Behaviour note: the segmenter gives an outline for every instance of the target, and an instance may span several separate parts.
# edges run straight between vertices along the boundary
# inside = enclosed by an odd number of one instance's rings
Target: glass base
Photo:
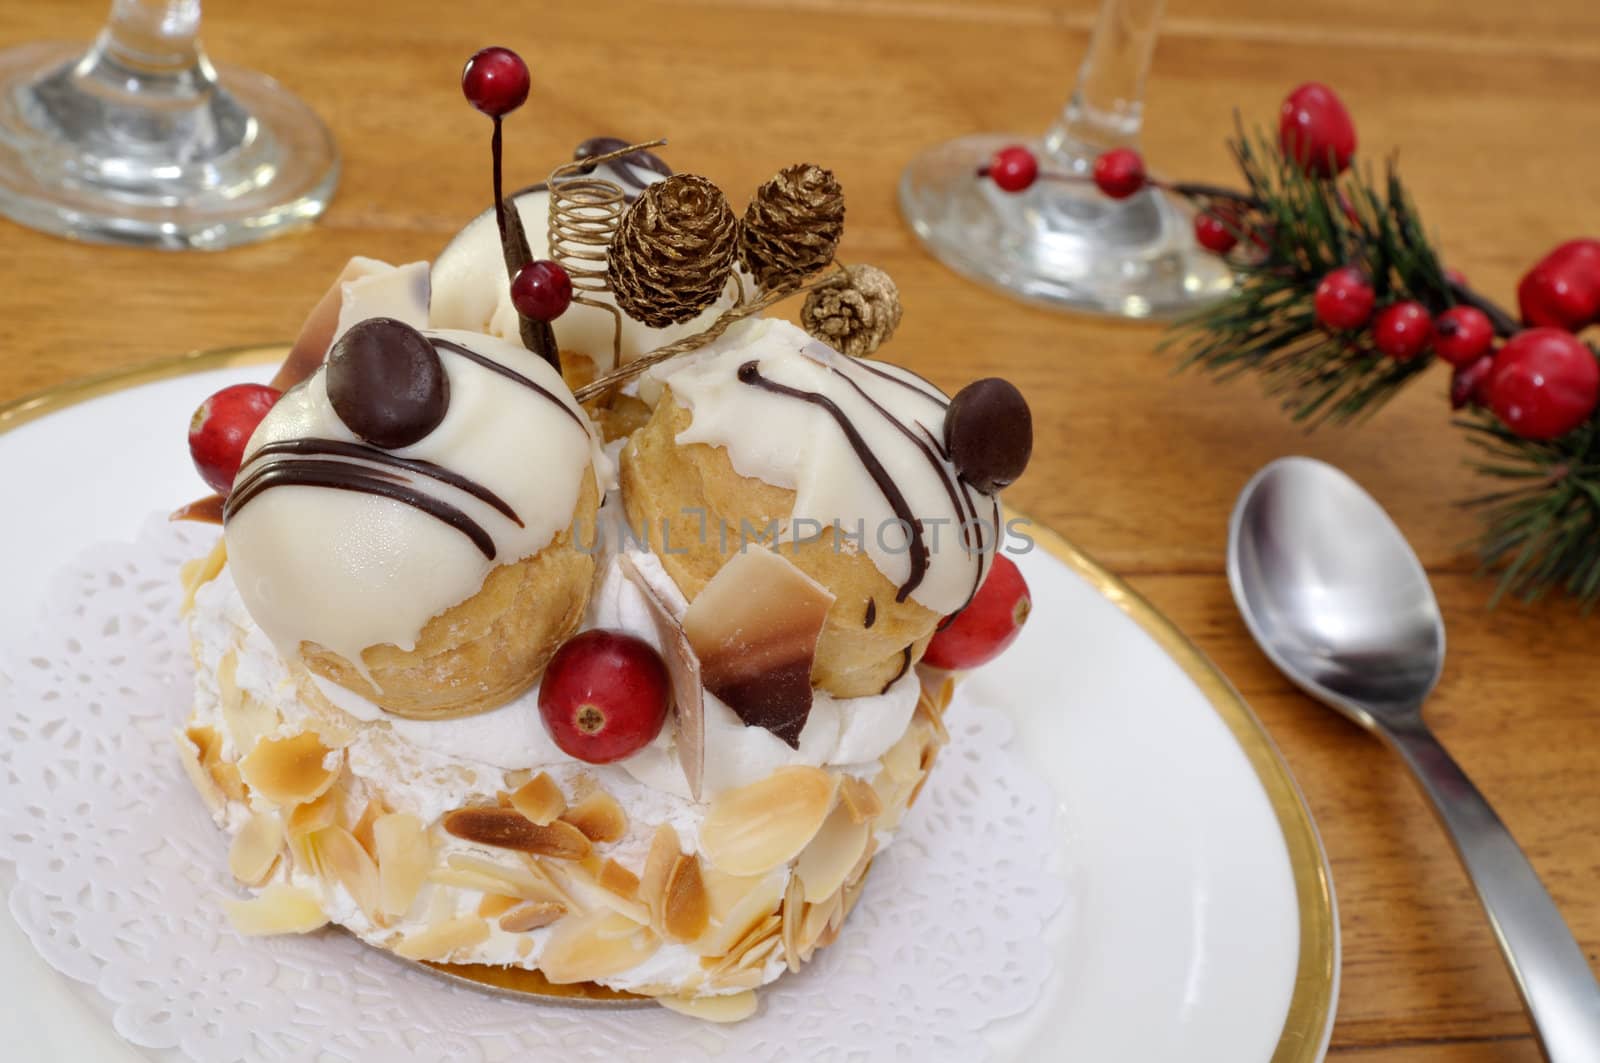
[[[0,53],[0,212],[29,227],[80,240],[171,249],[220,249],[261,240],[313,221],[327,206],[339,177],[339,157],[330,133],[310,108],[268,76],[223,68],[220,78],[202,55],[195,67],[159,79],[135,78],[100,49],[66,44],[30,44]]]
[[[1092,185],[1042,179],[1022,194],[1007,193],[975,173],[1001,146],[1026,143],[1052,171],[1088,175],[1095,154],[1089,147],[1070,143],[1049,148],[1026,138],[987,134],[957,139],[928,150],[908,164],[900,183],[901,212],[930,251],[955,271],[1014,297],[1056,308],[1139,319],[1170,319],[1195,310],[1228,294],[1235,278],[1225,262],[1194,244],[1191,220],[1163,195],[1149,189],[1121,202],[1102,196]]]

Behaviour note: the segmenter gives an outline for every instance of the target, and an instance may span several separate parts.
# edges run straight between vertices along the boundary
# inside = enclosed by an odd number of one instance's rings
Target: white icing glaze
[[[510,298],[495,216],[491,208],[466,225],[437,257],[432,272],[432,322],[437,327],[463,328],[515,340],[519,334],[519,322]],[[607,310],[575,303],[552,324],[559,347],[591,356],[601,373],[613,367],[614,315]],[[623,315],[620,340],[621,360],[626,363],[644,352],[705,329],[721,311],[734,303],[732,281],[718,302],[691,320],[656,330]],[[550,258],[548,230],[549,193],[541,190],[524,193],[515,200],[534,258]],[[663,178],[652,171],[634,171],[649,184]],[[611,295],[591,293],[590,297],[614,306]]]
[[[996,500],[960,482],[942,452],[946,398],[921,377],[885,362],[853,360],[832,350],[789,322],[759,318],[736,326],[703,350],[652,369],[641,392],[651,398],[666,383],[677,401],[692,411],[693,421],[677,441],[724,447],[735,471],[796,492],[789,532],[802,537],[838,522],[847,534],[862,532],[859,545],[888,580],[902,587],[913,572],[908,535],[886,497],[831,414],[818,405],[742,383],[736,374],[743,363],[756,361],[763,379],[827,398],[853,424],[921,522],[929,560],[924,578],[910,591],[910,598],[934,612],[947,615],[965,604],[994,555]],[[976,557],[962,545],[962,527],[973,512],[982,524],[982,547]],[[961,513],[951,498],[952,487],[971,504]],[[895,423],[911,429],[910,439]]]
[[[466,347],[540,385],[552,399],[447,349],[439,348],[450,386],[449,410],[436,429],[416,444],[390,452],[396,457],[433,462],[488,489],[509,505],[523,523],[522,527],[470,493],[418,474],[403,473],[408,482],[461,510],[493,538],[496,555],[492,562],[459,530],[400,501],[347,491],[298,485],[266,489],[228,519],[226,533],[230,565],[250,614],[284,654],[296,654],[301,641],[313,641],[359,665],[362,649],[386,643],[410,650],[428,620],[476,593],[492,567],[532,556],[569,528],[584,476],[594,475],[599,448],[588,421],[555,370],[523,347],[492,337],[449,329],[426,333]],[[349,443],[359,442],[332,409],[321,368],[302,385],[286,393],[248,443],[242,477],[250,472],[249,457],[270,442],[317,438]]]
[[[393,318],[418,329],[426,329],[430,323],[430,266],[422,260],[394,268],[380,261],[358,257],[352,259],[351,267],[358,275],[342,283],[339,318],[332,338],[333,343],[359,321],[377,317]]]

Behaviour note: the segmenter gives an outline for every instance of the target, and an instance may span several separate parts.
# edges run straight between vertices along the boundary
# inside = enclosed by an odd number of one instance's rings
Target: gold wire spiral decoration
[[[613,317],[613,367],[620,364],[621,313],[614,304],[593,297],[610,291],[607,254],[628,205],[622,186],[593,173],[598,166],[638,151],[665,145],[665,140],[657,140],[566,163],[556,168],[549,176],[548,238],[551,257],[566,270],[574,288],[573,301],[608,311]]]

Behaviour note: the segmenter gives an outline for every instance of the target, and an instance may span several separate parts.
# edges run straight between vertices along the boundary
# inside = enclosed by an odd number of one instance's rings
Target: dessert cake
[[[468,62],[463,90],[495,123],[495,208],[467,226],[431,266],[354,259],[312,313],[273,385],[234,385],[207,400],[189,428],[197,468],[219,494],[177,514],[223,524],[217,547],[185,568],[185,611],[197,669],[193,709],[176,738],[187,772],[229,840],[229,868],[250,895],[227,906],[242,933],[303,933],[334,924],[381,949],[497,984],[551,993],[648,997],[707,1018],[738,1019],[755,1008],[753,990],[799,968],[834,939],[949,738],[942,719],[957,674],[1000,653],[1027,617],[1028,591],[1000,547],[1000,490],[1022,472],[1032,443],[1028,408],[1012,385],[990,378],[949,397],[919,375],[871,356],[900,319],[893,284],[878,270],[836,262],[844,200],[828,170],[794,165],[763,186],[740,217],[706,178],[675,173],[646,148],[597,137],[534,190],[500,199],[500,121],[527,95],[527,68],[505,49],[485,49]],[[804,328],[761,314],[787,296],[805,293]]]

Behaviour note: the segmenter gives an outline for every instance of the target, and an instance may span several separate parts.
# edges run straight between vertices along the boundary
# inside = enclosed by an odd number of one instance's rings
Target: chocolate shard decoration
[[[187,504],[174,511],[168,518],[172,521],[188,521],[213,524],[220,526],[223,524],[223,515],[224,499],[219,495],[213,494]]]
[[[835,596],[776,551],[752,548],[728,560],[691,603],[683,619],[683,628],[700,662],[701,678],[706,688],[731,707],[746,725],[764,727],[796,750],[813,703],[811,672],[818,640]]]
[[[640,589],[649,607],[665,652],[664,657],[674,689],[674,711],[675,745],[692,798],[700,800],[704,776],[705,734],[703,687],[700,663],[677,616],[625,553],[617,555],[622,573]]]

